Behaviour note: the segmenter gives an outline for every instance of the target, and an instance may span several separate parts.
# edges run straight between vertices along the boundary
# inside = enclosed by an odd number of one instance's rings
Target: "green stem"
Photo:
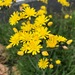
[[[61,10],[63,14],[65,14],[64,7],[62,7]]]
[[[30,57],[29,55],[28,58],[31,64],[34,68],[34,69],[38,70],[37,69]]]
[[[45,70],[42,70],[42,75],[45,75]]]
[[[54,74],[58,75],[59,65],[58,65],[56,69],[56,71],[51,75],[56,75]]]

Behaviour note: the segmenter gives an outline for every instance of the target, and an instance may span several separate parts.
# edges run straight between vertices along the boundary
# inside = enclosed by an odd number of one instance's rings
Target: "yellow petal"
[[[50,68],[52,69],[54,67],[53,64],[50,64],[49,67]]]

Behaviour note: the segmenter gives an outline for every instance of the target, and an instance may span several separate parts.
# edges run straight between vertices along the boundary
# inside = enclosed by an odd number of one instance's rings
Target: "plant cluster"
[[[50,30],[53,25],[55,24],[53,20],[53,16],[54,15],[50,14],[48,16],[47,11],[45,6],[41,6],[39,10],[37,10],[32,7],[31,8],[29,4],[26,4],[24,3],[19,7],[20,11],[14,11],[12,15],[10,16],[9,21],[9,22],[13,29],[13,34],[10,38],[9,40],[9,44],[6,47],[6,49],[10,49],[11,47],[12,51],[15,46],[16,50],[15,50],[18,57],[20,57],[19,59],[23,62],[26,57],[30,60],[26,61],[27,62],[29,61],[30,63],[37,72],[36,75],[45,75],[45,74],[49,75],[48,72],[49,70],[50,74],[56,73],[55,72],[57,68],[58,71],[58,67],[59,68],[65,64],[66,64],[66,62],[64,63],[65,60],[62,58],[65,57],[65,55],[67,55],[65,51],[66,49],[67,51],[69,46],[70,48],[70,46],[73,41],[73,40],[69,38],[70,39],[66,39],[68,38],[61,35],[56,34],[58,33],[53,33],[52,30]],[[65,14],[64,17],[64,18],[66,21],[63,20],[65,25],[71,20],[73,16],[69,14]],[[69,2],[68,2],[65,0],[58,0],[59,3],[63,5],[61,6],[68,6],[66,7],[70,6]],[[7,1],[6,5],[1,5],[4,6],[9,6],[10,4],[9,2],[9,5],[7,0],[5,0]],[[23,66],[24,66],[24,62],[23,64],[21,63],[17,63],[19,64],[25,69]],[[46,2],[44,1],[46,0],[40,0],[44,2],[47,3],[47,0],[46,1]],[[1,1],[1,2],[5,2],[5,1]],[[61,20],[60,20],[61,22],[60,23],[63,21]],[[23,58],[23,60],[20,59]],[[62,70],[64,70],[63,67]],[[56,74],[61,74],[59,73],[58,73]],[[64,71],[63,74],[64,75]],[[24,75],[24,73],[22,74]],[[63,54],[63,57],[62,56]],[[18,62],[18,59],[17,60]],[[35,60],[32,60],[33,59]]]
[[[68,45],[71,44],[72,40],[68,40],[68,39],[62,36],[58,35],[56,35],[52,34],[50,30],[49,31],[49,26],[50,26],[54,23],[50,20],[52,19],[52,15],[47,15],[46,7],[45,6],[41,6],[41,7],[37,12],[36,9],[32,8],[27,4],[22,4],[20,7],[20,11],[17,11],[12,14],[9,20],[9,23],[13,26],[17,24],[20,20],[24,20],[23,21],[21,24],[19,29],[15,27],[13,28],[14,32],[14,33],[11,37],[9,41],[11,43],[7,46],[7,50],[9,48],[13,48],[11,47],[20,45],[21,47],[19,51],[17,53],[18,55],[23,56],[25,53],[25,55],[28,54],[36,55],[39,54],[43,56],[43,57],[39,59],[38,63],[38,67],[42,69],[46,69],[48,67],[53,68],[53,64],[49,61],[50,58],[48,57],[50,53],[50,49],[55,48],[59,48],[60,45],[65,43],[66,44]],[[56,64],[61,64],[61,61],[63,60],[57,59],[56,62]]]

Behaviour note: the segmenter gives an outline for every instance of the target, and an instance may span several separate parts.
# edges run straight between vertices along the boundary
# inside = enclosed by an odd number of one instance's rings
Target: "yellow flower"
[[[16,25],[14,24],[18,23],[19,19],[20,21],[19,12],[14,12],[13,15],[12,14],[9,20],[9,23],[12,25]]]
[[[0,0],[0,6],[3,6],[4,4],[2,0]]]
[[[28,47],[27,43],[23,43],[23,46],[19,49],[22,51],[26,53],[27,53],[28,49]]]
[[[23,3],[21,6],[24,8],[29,7],[29,4]]]
[[[47,40],[46,43],[47,43],[47,47],[53,48],[56,47],[57,41],[56,40],[52,40],[51,42],[51,40]]]
[[[41,38],[45,39],[46,37],[47,35],[48,37],[50,30],[49,32],[47,27],[44,28],[43,26],[41,27],[36,29],[36,30],[39,34],[40,38]]]
[[[50,57],[50,61],[53,61],[52,57],[51,59]]]
[[[41,9],[39,10],[38,10],[36,15],[39,16],[37,15],[42,15],[47,14],[47,11],[42,9]]]
[[[55,61],[57,65],[61,64],[61,61],[59,60],[57,60]]]
[[[37,55],[35,54],[40,53],[40,49],[43,47],[38,43],[42,42],[40,40],[34,41],[36,40],[29,40],[31,41],[27,44],[28,46],[28,52],[26,53],[32,53],[32,55]]]
[[[34,32],[32,35],[32,40],[37,41],[40,39],[40,36],[38,32]]]
[[[12,2],[12,0],[4,0],[4,5],[6,6],[10,6]]]
[[[41,26],[42,25],[46,25],[46,21],[47,23],[49,21],[48,17],[44,16],[46,15],[40,15],[42,16],[38,16],[35,20],[35,23]]]
[[[49,18],[52,18],[52,15],[49,15]]]
[[[67,19],[70,17],[69,14],[66,14],[64,18]]]
[[[14,46],[19,44],[20,38],[20,33],[18,33],[20,32],[16,33],[12,36],[11,37],[9,41],[11,41],[9,42],[13,44],[13,46]]]
[[[48,26],[49,26],[53,25],[53,22],[48,22]]]
[[[72,16],[68,14],[67,14],[63,17],[66,19],[70,18],[71,20],[72,18]]]
[[[69,45],[73,42],[72,38],[70,41],[69,39],[66,43]]]
[[[17,54],[21,56],[25,55],[24,54],[24,52],[22,51],[18,51]]]
[[[70,19],[72,19],[72,16],[70,16]]]
[[[33,34],[23,31],[21,32],[20,33],[20,37],[19,37],[22,43],[23,41],[24,43],[28,41],[28,42],[31,41],[32,37],[32,35]]]
[[[7,7],[11,6],[12,2],[12,0],[0,0],[0,6],[7,6],[5,7],[9,6]]]
[[[49,67],[50,68],[52,69],[54,67],[53,64],[50,64]]]
[[[13,28],[13,31],[16,33],[19,31],[15,28]]]
[[[68,3],[67,0],[58,0],[59,3],[63,5],[61,6],[65,6],[69,7],[70,5],[69,1]]]
[[[32,25],[28,20],[26,24],[22,23],[21,29],[24,31],[30,31],[32,27]]]
[[[47,57],[46,59],[42,58],[44,59],[40,59],[38,63],[39,68],[43,69],[47,68],[49,63]]]
[[[43,10],[46,10],[46,6],[41,6],[42,11]]]
[[[44,56],[48,56],[49,55],[47,51],[42,51],[42,55]]]
[[[47,47],[53,48],[56,47],[57,43],[58,43],[57,40],[57,36],[51,35],[49,35],[49,39],[47,40],[46,41]]]
[[[35,16],[36,13],[34,8],[26,7],[24,11],[25,15],[25,18],[30,18],[31,16]]]

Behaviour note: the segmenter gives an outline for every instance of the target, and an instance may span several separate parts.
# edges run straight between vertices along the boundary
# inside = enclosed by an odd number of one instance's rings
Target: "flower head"
[[[47,68],[49,63],[47,57],[46,59],[42,58],[44,59],[40,59],[38,63],[39,68],[43,69]]]
[[[67,0],[58,0],[59,3],[63,5],[61,6],[64,6],[69,7],[70,5],[69,1],[68,3]]]
[[[7,6],[5,7],[10,6],[11,6],[12,2],[12,0],[0,0],[0,6]]]
[[[61,61],[59,60],[57,60],[55,61],[57,65],[60,65],[61,63]]]
[[[13,15],[12,14],[9,20],[9,23],[12,25],[16,25],[14,24],[18,23],[19,19],[20,21],[19,12],[14,12]]]
[[[73,42],[72,38],[70,41],[69,39],[66,43],[69,45]]]
[[[12,36],[11,37],[9,41],[10,41],[10,44],[11,42],[13,46],[18,45],[20,40],[20,33],[18,33],[20,32],[16,33]]]
[[[17,54],[21,56],[25,55],[24,54],[24,52],[22,51],[18,51]]]
[[[58,43],[57,40],[57,36],[51,34],[50,36],[49,34],[49,38],[50,39],[46,40],[47,47],[53,48],[56,47],[57,43]]]
[[[53,24],[53,22],[48,22],[48,26],[52,26]]]
[[[36,13],[34,8],[26,7],[24,11],[25,15],[26,18],[30,18],[31,16],[35,16]]]
[[[42,51],[42,55],[44,56],[48,56],[49,55],[47,51]]]
[[[39,25],[46,25],[46,21],[47,23],[49,21],[48,17],[45,16],[45,15],[41,15],[39,16],[35,19],[35,23]]]
[[[28,52],[26,53],[32,53],[32,55],[37,55],[35,54],[40,53],[40,49],[43,47],[39,44],[40,42],[40,40],[36,41],[32,40],[28,43]]]
[[[67,19],[69,18],[69,14],[66,14],[64,18]]]
[[[49,68],[53,69],[52,68],[54,67],[53,64],[49,64]]]

